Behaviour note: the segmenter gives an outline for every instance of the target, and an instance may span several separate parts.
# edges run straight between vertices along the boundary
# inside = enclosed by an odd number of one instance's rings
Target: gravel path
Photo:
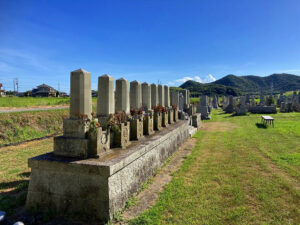
[[[68,106],[58,106],[56,107],[48,107],[32,108],[22,108],[6,109],[1,109],[0,107],[0,113],[9,113],[18,112],[35,111],[43,111],[52,110],[63,109],[67,109],[70,107]]]

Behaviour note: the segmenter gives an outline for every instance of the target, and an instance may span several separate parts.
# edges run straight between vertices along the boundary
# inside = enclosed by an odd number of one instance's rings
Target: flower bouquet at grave
[[[108,129],[110,132],[110,146],[113,147],[118,147],[125,148],[130,144],[129,140],[130,128],[130,123],[128,120],[126,113],[123,111],[119,111],[114,114],[109,114],[107,125],[108,123]]]

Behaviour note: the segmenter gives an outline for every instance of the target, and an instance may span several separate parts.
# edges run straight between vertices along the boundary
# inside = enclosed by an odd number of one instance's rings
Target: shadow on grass
[[[266,129],[267,127],[267,126],[261,123],[256,123],[257,128],[261,128]]]

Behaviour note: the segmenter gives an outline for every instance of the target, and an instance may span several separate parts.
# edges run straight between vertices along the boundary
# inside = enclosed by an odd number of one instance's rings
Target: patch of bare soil
[[[161,168],[160,172],[153,178],[153,183],[149,184],[148,188],[140,192],[136,197],[137,201],[136,205],[130,207],[123,212],[122,216],[125,222],[122,222],[122,224],[126,224],[126,222],[136,217],[146,210],[153,206],[158,199],[159,193],[163,191],[164,186],[170,182],[172,178],[172,174],[179,169],[183,162],[186,156],[190,155],[191,151],[195,144],[197,140],[196,138],[191,138],[184,143],[175,154],[170,161],[165,167]]]
[[[238,127],[237,125],[229,122],[209,122],[207,123],[202,123],[202,127],[201,129],[202,131],[211,132],[221,132],[230,131]]]

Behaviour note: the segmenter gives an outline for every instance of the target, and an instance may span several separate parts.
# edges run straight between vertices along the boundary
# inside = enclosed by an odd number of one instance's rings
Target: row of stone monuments
[[[294,91],[293,94],[292,98],[288,98],[282,94],[280,94],[280,96],[277,102],[277,104],[280,108],[280,112],[284,113],[293,112],[300,112],[300,92],[299,90],[298,95],[296,91]]]
[[[46,210],[50,208],[61,214],[74,214],[79,213],[86,217],[94,217],[101,220],[109,220],[113,214],[122,208],[131,194],[137,192],[141,184],[158,169],[170,155],[201,126],[201,115],[195,113],[189,102],[189,90],[171,93],[168,86],[144,83],[142,84],[137,81],[129,82],[122,78],[115,81],[109,74],[98,77],[98,94],[96,115],[92,114],[91,81],[91,74],[81,69],[71,72],[70,117],[63,121],[63,136],[54,138],[54,151],[29,159],[28,163],[31,170],[30,180],[26,204],[26,209],[38,208]]]

